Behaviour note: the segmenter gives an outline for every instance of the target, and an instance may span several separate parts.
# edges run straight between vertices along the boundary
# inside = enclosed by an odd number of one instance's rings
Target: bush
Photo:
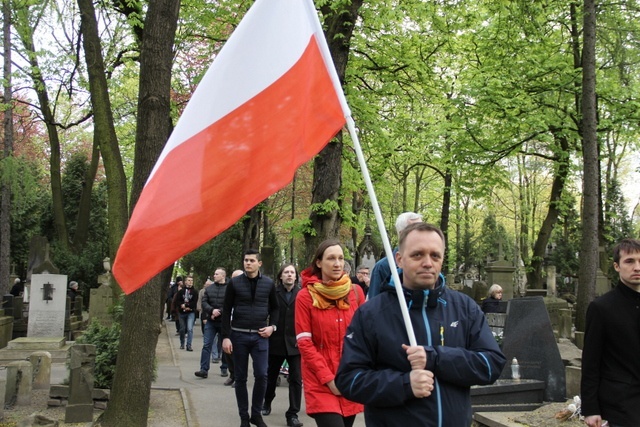
[[[94,375],[94,387],[101,388],[110,389],[114,379],[121,327],[119,322],[115,322],[108,328],[93,320],[82,336],[78,340],[79,343],[86,344],[91,344],[96,346],[96,355]]]

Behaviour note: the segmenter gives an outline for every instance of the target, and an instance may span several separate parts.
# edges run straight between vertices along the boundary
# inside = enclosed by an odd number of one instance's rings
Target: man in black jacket
[[[271,403],[275,397],[277,382],[282,364],[286,360],[288,364],[289,406],[286,415],[287,426],[298,427],[304,426],[298,419],[301,403],[302,386],[301,375],[301,357],[297,345],[295,329],[295,301],[299,288],[297,284],[298,275],[294,264],[287,264],[282,266],[276,277],[276,291],[279,308],[279,317],[275,323],[277,327],[276,331],[272,334],[269,340],[269,350],[268,379],[264,406],[262,414],[268,416],[271,412]]]
[[[260,427],[266,427],[261,414],[267,382],[269,337],[277,328],[272,322],[279,317],[275,286],[271,279],[260,274],[259,270],[262,264],[258,250],[250,249],[244,253],[244,274],[233,278],[226,289],[222,315],[223,352],[233,356],[235,375],[235,392],[242,427],[249,427],[250,423]],[[249,354],[253,361],[254,382],[250,417],[247,388],[247,379]]]
[[[587,309],[583,354],[582,352],[581,412],[585,417],[585,423],[591,427],[601,427],[606,419],[611,427],[623,427],[640,426],[640,363],[638,357],[640,350],[640,239],[624,239],[614,248],[613,265],[619,276],[618,286],[592,302]]]
[[[216,335],[218,335],[218,354],[221,354],[221,347],[222,339],[221,335],[222,325],[222,312],[225,292],[227,287],[226,276],[226,269],[219,267],[215,270],[213,283],[205,288],[201,304],[202,308],[202,319],[206,321],[204,328],[203,343],[200,362],[200,370],[194,373],[198,377],[207,378],[210,366],[212,349]],[[221,376],[225,377],[228,375],[226,363],[224,357],[221,366]]]

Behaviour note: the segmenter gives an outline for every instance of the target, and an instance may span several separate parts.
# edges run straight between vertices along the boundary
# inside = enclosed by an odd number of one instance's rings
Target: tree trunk
[[[596,59],[595,55],[596,35],[596,13],[595,0],[584,0],[584,15],[582,69],[582,118],[581,125],[583,145],[583,199],[582,236],[579,265],[579,281],[576,318],[576,329],[584,332],[587,306],[595,297],[595,287],[598,264],[598,224],[599,202],[598,198],[599,174],[598,146],[597,139],[596,94]]]
[[[115,130],[106,77],[97,22],[95,16],[95,11],[92,0],[78,0],[78,4],[81,15],[81,30],[83,38],[83,44],[89,77],[90,92],[93,110],[94,132],[94,146],[99,145],[102,154],[107,184],[109,235],[109,251],[111,259],[115,259],[115,254],[126,228],[128,219],[127,204],[127,184]],[[93,164],[96,159],[91,159]],[[90,213],[87,209],[86,214]]]
[[[243,221],[243,253],[249,249],[253,249],[260,250],[261,219],[261,215],[262,205],[258,204],[247,212]]]
[[[156,0],[150,3],[144,25],[144,35],[140,59],[140,80],[138,110],[138,124],[136,132],[136,153],[131,200],[132,207],[138,199],[146,181],[170,133],[170,97],[171,69],[173,61],[173,47],[180,4],[180,0]],[[139,290],[126,297],[116,370],[109,406],[104,414],[103,426],[113,427],[124,426],[146,426],[155,354],[160,325],[158,318],[162,282],[161,273]]]
[[[12,73],[11,58],[11,9],[10,0],[3,0],[3,56],[4,60],[3,67],[4,85],[3,98],[4,118],[3,122],[4,128],[4,151],[3,162],[5,162],[13,156],[13,111],[11,71]],[[11,199],[12,195],[10,181],[6,178],[2,180],[0,194],[1,199],[0,210],[0,291],[2,291],[3,295],[8,293],[12,285],[10,282],[11,254],[10,248],[11,236]]]
[[[534,246],[530,264],[530,268],[527,272],[527,282],[530,288],[535,289],[542,289],[543,282],[542,278],[543,274],[542,270],[547,247],[554,227],[557,221],[560,212],[559,206],[567,177],[569,173],[569,145],[566,137],[560,134],[556,136],[556,140],[559,144],[560,153],[558,153],[559,159],[557,163],[551,190],[549,205],[547,214],[540,229]]]
[[[99,164],[100,151],[94,135],[94,141],[90,163],[85,174],[82,191],[79,203],[77,216],[76,229],[74,234],[72,246],[75,252],[79,253],[85,245],[88,239],[89,233],[93,184],[98,170]],[[114,255],[110,254],[112,260]]]
[[[50,148],[50,175],[52,195],[52,205],[55,230],[60,244],[69,250],[70,246],[68,231],[65,216],[61,180],[61,155],[59,135],[55,123],[55,119],[51,110],[51,106],[46,87],[46,83],[41,74],[33,39],[32,25],[28,22],[21,22],[17,29],[22,43],[29,56],[30,72],[30,76],[33,82],[40,106],[40,110],[47,130]]]
[[[448,165],[444,173],[444,186],[441,212],[440,227],[445,237],[445,244],[448,248],[449,236],[449,229],[448,231],[450,217],[451,205],[451,190],[453,178],[450,167]],[[452,251],[446,251],[445,261],[443,267],[443,272],[447,272],[450,271],[450,262],[449,255]]]
[[[341,133],[324,148],[314,160],[314,176],[312,194],[312,206],[322,206],[326,201],[333,202],[327,209],[312,209],[310,216],[311,227],[315,230],[315,236],[310,233],[305,233],[306,259],[310,259],[316,248],[322,240],[338,236],[341,223],[339,212],[339,197],[342,180],[342,135]],[[328,3],[322,7],[322,12],[325,18],[324,22],[325,34],[331,55],[336,68],[339,79],[343,83],[349,54],[350,42],[361,5],[363,0],[353,0],[337,10],[332,10],[336,3]]]

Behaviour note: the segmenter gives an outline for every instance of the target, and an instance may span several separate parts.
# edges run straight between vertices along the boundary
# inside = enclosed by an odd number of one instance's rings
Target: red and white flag
[[[117,253],[112,272],[125,293],[132,293],[177,259],[200,246],[232,225],[250,209],[291,181],[297,168],[315,156],[344,125],[348,110],[312,0],[257,0],[217,56],[193,95],[153,169],[136,205],[126,232]]]

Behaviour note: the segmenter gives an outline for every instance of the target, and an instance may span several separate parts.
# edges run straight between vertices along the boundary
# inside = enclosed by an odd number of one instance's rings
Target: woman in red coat
[[[356,414],[363,411],[363,405],[345,399],[335,386],[334,379],[342,353],[343,341],[347,328],[358,306],[366,300],[360,286],[353,286],[348,275],[344,273],[344,256],[342,248],[338,240],[326,240],[319,245],[311,266],[302,272],[302,288],[296,297],[295,323],[298,345],[302,358],[302,373],[307,414],[314,418],[318,427],[352,427]]]

